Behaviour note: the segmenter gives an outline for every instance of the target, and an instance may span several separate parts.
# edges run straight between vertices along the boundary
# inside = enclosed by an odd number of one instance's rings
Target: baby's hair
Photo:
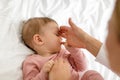
[[[55,22],[56,24],[56,21],[50,18],[46,17],[36,17],[32,18],[28,19],[30,20],[25,21],[22,29],[22,38],[25,44],[26,45],[33,50],[33,45],[32,47],[31,41],[34,35],[37,34],[42,34],[43,33],[42,28],[46,26],[45,25],[49,23],[50,22]]]

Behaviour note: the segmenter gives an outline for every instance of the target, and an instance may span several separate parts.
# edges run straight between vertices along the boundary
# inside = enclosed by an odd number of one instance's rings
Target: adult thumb
[[[74,24],[71,18],[69,18],[69,22],[68,20],[70,27],[71,25],[72,30],[76,30],[77,26]]]

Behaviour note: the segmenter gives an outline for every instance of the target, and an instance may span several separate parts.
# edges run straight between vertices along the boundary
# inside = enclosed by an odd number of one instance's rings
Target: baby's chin
[[[61,46],[57,49],[58,53],[61,49]]]
[[[61,48],[62,47],[60,47],[56,49],[55,52],[56,53],[60,52]]]

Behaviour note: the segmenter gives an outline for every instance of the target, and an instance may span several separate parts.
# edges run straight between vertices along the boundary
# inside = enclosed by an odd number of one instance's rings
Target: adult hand
[[[70,27],[65,26],[61,26],[60,28],[60,32],[62,37],[66,38],[67,41],[66,41],[69,46],[77,47],[81,48],[85,48],[86,46],[86,38],[90,37],[89,36],[88,34],[81,29],[76,26],[71,20],[70,18],[69,21]]]
[[[91,36],[85,32],[80,28],[75,25],[71,20],[70,18],[69,21],[70,27],[65,26],[61,26],[60,29],[60,33],[62,37],[66,38],[66,41],[69,46],[80,48],[84,48],[88,50],[90,52],[95,56],[97,56],[99,50],[102,44],[100,41]]]
[[[61,58],[59,58],[59,59],[55,61],[54,65],[49,74],[49,80],[70,80],[71,75],[70,70],[70,66],[67,61],[66,61]]]

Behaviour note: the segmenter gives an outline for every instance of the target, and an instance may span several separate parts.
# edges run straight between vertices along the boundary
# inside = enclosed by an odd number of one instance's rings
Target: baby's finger
[[[54,63],[54,61],[52,60],[51,61],[50,59],[49,64],[51,67]]]

